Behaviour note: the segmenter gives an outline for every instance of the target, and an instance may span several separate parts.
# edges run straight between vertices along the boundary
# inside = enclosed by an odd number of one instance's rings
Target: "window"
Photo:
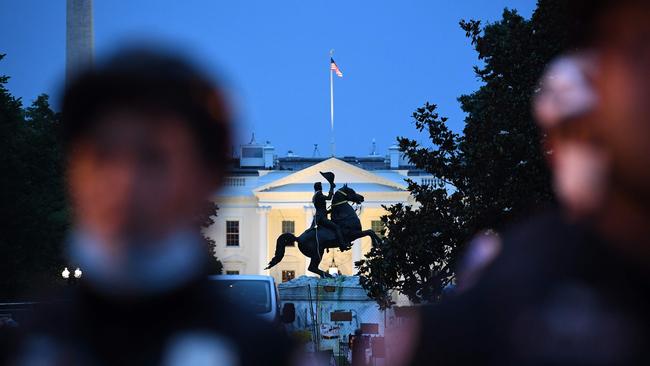
[[[239,221],[226,221],[226,246],[239,246]]]
[[[293,221],[283,220],[282,223],[282,233],[288,233],[295,234],[295,222]]]
[[[241,151],[242,151],[242,158],[262,158],[263,156],[263,148],[261,147],[243,147]]]
[[[228,177],[227,179],[226,177],[225,184],[227,186],[245,186],[246,180],[245,182],[245,178],[237,177]]]
[[[371,228],[378,236],[383,237],[384,225],[382,221],[380,220],[372,220],[371,223]]]
[[[228,275],[238,275],[241,273],[237,270],[227,270],[226,273]]]
[[[282,223],[282,233],[290,233],[295,235],[295,222],[291,220],[283,220]],[[292,243],[287,244],[287,246],[295,246],[295,242],[290,242]]]
[[[272,299],[271,295],[273,290],[268,281],[264,280],[226,279],[221,278],[211,281],[209,281],[220,294],[222,296],[231,303],[240,304],[257,314],[269,313],[272,309]]]
[[[295,271],[293,270],[283,270],[282,273],[282,282],[287,282],[295,278]]]

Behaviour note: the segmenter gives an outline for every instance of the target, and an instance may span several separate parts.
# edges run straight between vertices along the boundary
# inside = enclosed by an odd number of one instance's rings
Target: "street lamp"
[[[329,267],[328,272],[329,274],[333,276],[337,276],[339,272],[333,256],[332,257],[332,261]]]
[[[72,284],[76,283],[77,280],[81,278],[83,273],[81,269],[78,267],[72,272],[67,268],[69,267],[65,267],[63,271],[61,273],[62,278],[66,280],[68,284]]]

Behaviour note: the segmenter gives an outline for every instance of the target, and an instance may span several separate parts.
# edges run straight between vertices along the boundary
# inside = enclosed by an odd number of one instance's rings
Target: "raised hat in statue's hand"
[[[331,186],[333,183],[335,178],[335,174],[332,172],[319,172],[329,183]]]

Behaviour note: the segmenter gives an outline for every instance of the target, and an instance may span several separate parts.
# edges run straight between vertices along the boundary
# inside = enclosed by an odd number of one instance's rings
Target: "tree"
[[[203,233],[203,239],[206,250],[208,250],[210,259],[208,271],[211,274],[222,274],[223,270],[223,264],[216,256],[216,243],[214,240]],[[204,208],[197,220],[201,229],[206,229],[215,223],[214,219],[217,215],[218,209],[218,205],[211,201],[207,201]]]
[[[383,219],[387,229],[387,235],[383,243],[372,248],[364,260],[357,263],[363,286],[381,307],[391,306],[390,291],[395,290],[408,296],[415,303],[436,301],[454,277],[454,269],[466,243],[480,230],[489,229],[500,230],[512,221],[530,214],[533,210],[553,200],[549,177],[540,148],[540,139],[531,112],[530,101],[545,66],[551,59],[566,49],[568,44],[566,3],[561,0],[540,0],[531,20],[526,20],[514,10],[505,9],[501,20],[482,27],[479,20],[459,21],[484,65],[473,70],[483,83],[477,91],[459,98],[462,110],[467,113],[462,136],[448,129],[447,118],[438,116],[435,104],[427,103],[412,114],[417,131],[427,131],[432,146],[422,146],[413,139],[398,137],[400,149],[416,167],[432,174],[437,180],[432,186],[419,185],[409,180],[409,188],[417,203],[415,207],[399,205],[387,207],[388,213]]]
[[[5,76],[0,76],[0,168],[3,173],[0,177],[0,282],[0,299],[13,298],[40,287],[56,285],[60,280],[60,272],[64,264],[61,257],[61,248],[69,223],[69,211],[66,204],[63,180],[63,155],[57,136],[61,117],[51,109],[47,95],[41,95],[25,110],[20,100],[12,96],[5,86],[9,78]]]
[[[392,289],[408,296],[410,300],[417,303],[438,297],[453,278],[453,260],[456,255],[458,238],[464,236],[464,228],[457,220],[464,214],[463,195],[458,189],[447,189],[454,183],[456,174],[452,169],[461,163],[458,148],[461,138],[447,128],[445,118],[440,118],[435,111],[436,106],[428,103],[424,107],[418,108],[413,115],[417,129],[422,132],[426,127],[433,142],[438,148],[434,151],[422,151],[415,141],[399,138],[400,147],[409,157],[416,166],[427,166],[437,171],[435,185],[420,185],[408,179],[408,189],[419,204],[416,208],[401,203],[385,208],[389,214],[382,217],[386,234],[383,242],[374,244],[364,260],[358,262],[361,284],[368,292],[370,297],[376,300],[381,308],[390,307],[392,303],[390,293]]]

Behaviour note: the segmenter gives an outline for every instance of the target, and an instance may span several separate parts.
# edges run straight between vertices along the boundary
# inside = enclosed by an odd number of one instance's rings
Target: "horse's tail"
[[[274,256],[265,269],[265,270],[269,269],[273,267],[277,264],[283,259],[285,252],[285,248],[288,244],[296,241],[297,239],[293,234],[289,233],[284,233],[278,237],[276,244],[276,248]]]

